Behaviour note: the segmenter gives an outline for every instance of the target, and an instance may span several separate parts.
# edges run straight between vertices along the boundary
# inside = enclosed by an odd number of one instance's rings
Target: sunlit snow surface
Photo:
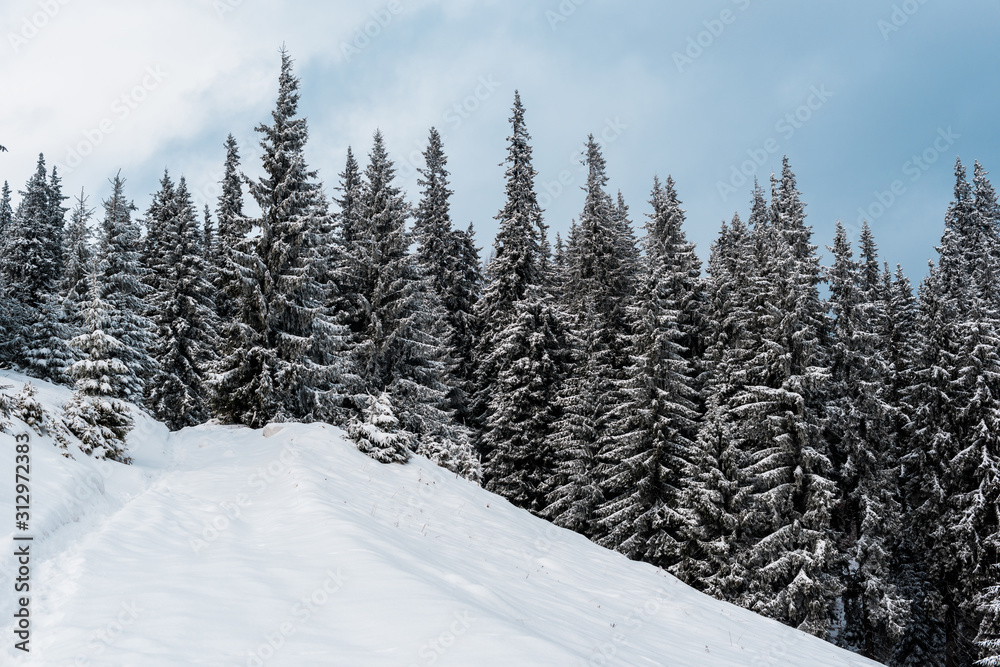
[[[141,415],[128,444],[134,466],[92,460],[70,446],[73,459],[64,457],[49,438],[33,436],[31,454],[32,555],[30,655],[13,649],[13,547],[7,548],[0,574],[0,663],[7,665],[313,665],[376,666],[664,665],[725,667],[751,665],[840,666],[876,664],[771,621],[697,593],[661,571],[595,546],[579,535],[556,528],[418,457],[406,465],[380,465],[357,452],[338,429],[321,425],[273,425],[264,431],[208,425],[175,433]],[[13,437],[0,433],[0,529],[6,545],[13,545]],[[54,411],[69,397],[69,390],[35,381],[41,402]],[[25,377],[3,371],[0,382],[19,390]]]

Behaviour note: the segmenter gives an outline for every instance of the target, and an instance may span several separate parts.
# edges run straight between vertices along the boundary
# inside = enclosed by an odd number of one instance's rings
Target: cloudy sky
[[[673,175],[688,214],[689,232],[704,258],[722,220],[747,210],[753,176],[765,182],[788,154],[820,246],[829,244],[838,218],[854,229],[862,215],[871,220],[885,258],[919,278],[937,242],[953,184],[953,161],[978,159],[1000,179],[998,95],[1000,4],[989,0],[849,0],[806,2],[786,0],[624,1],[618,0],[434,0],[265,2],[261,0],[5,0],[0,7],[0,143],[0,176],[18,190],[30,175],[39,152],[61,167],[68,193],[86,189],[94,205],[108,193],[107,178],[121,168],[137,206],[144,211],[163,169],[186,176],[199,205],[214,201],[228,132],[239,139],[248,175],[260,174],[254,125],[267,120],[276,94],[280,45],[288,46],[302,81],[302,110],[311,125],[307,157],[332,192],[348,145],[365,161],[374,129],[382,128],[411,200],[417,194],[415,168],[431,125],[442,131],[452,173],[454,218],[459,224],[475,223],[482,247],[491,244],[504,191],[502,167],[513,91],[521,91],[534,144],[539,191],[551,229],[564,232],[583,205],[579,150],[590,132],[604,141],[612,188],[622,190],[638,225],[645,219],[653,176]]]

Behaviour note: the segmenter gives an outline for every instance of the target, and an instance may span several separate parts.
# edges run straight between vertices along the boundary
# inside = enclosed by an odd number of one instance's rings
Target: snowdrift
[[[751,665],[841,667],[877,664],[777,623],[698,593],[660,571],[596,546],[581,536],[554,527],[420,457],[405,466],[378,464],[358,452],[339,429],[324,425],[276,424],[261,430],[208,425],[173,433],[136,410],[136,427],[128,440],[133,466],[91,459],[71,446],[62,451],[51,438],[31,434],[31,653],[14,650],[13,548],[6,549],[0,584],[0,663],[7,665],[326,665],[361,666],[660,665],[731,667]],[[0,433],[0,502],[5,545],[14,537],[14,438]],[[70,391],[34,380],[40,401],[53,413],[69,398]],[[0,381],[18,391],[27,378],[2,371]],[[13,433],[29,430],[15,419]]]

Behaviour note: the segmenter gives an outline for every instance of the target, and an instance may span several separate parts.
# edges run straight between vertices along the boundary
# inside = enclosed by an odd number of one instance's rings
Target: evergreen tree
[[[248,238],[251,231],[251,221],[244,215],[238,149],[234,136],[229,135],[226,144],[227,151],[222,189],[217,208],[219,248],[219,273],[216,286],[218,296],[216,310],[220,325],[219,359],[216,366],[216,375],[211,387],[211,403],[214,414],[226,422],[243,424],[255,428],[261,428],[271,420],[276,412],[270,369],[275,366],[274,353],[267,345],[264,286],[265,266],[256,251],[256,239]]]
[[[411,434],[400,428],[399,421],[393,413],[390,396],[385,391],[377,396],[370,396],[363,411],[363,421],[356,418],[349,423],[347,431],[350,438],[354,440],[361,452],[382,463],[404,463],[408,461]]]
[[[313,266],[316,237],[326,227],[326,205],[315,173],[307,168],[303,153],[308,134],[306,119],[297,117],[299,97],[299,79],[292,73],[292,57],[283,49],[278,98],[272,115],[273,125],[261,124],[255,129],[263,135],[261,143],[265,176],[250,184],[250,191],[262,213],[257,223],[262,231],[254,247],[263,272],[259,277],[263,304],[264,332],[267,348],[273,351],[273,363],[267,366],[276,412],[267,419],[308,419],[315,408],[319,369],[309,355],[313,348],[317,317],[321,315],[323,295]]]
[[[202,423],[208,419],[206,381],[206,373],[212,345],[210,329],[213,303],[202,247],[203,237],[185,180],[182,176],[173,195],[172,209],[176,212],[160,230],[169,252],[163,259],[167,270],[160,278],[161,291],[155,301],[157,337],[154,347],[157,369],[150,384],[148,405],[155,416],[173,430]]]
[[[386,151],[381,133],[376,131],[361,195],[360,216],[364,239],[360,242],[369,249],[372,263],[368,270],[372,272],[371,292],[366,297],[370,310],[367,326],[356,349],[357,367],[370,384],[373,393],[388,392],[393,399],[402,427],[415,435],[417,453],[449,465],[456,473],[478,477],[478,465],[471,453],[468,432],[455,423],[447,402],[449,358],[447,350],[441,343],[447,340],[442,309],[428,288],[415,259],[408,251],[411,239],[405,225],[411,212],[399,188],[394,185],[395,169]]]
[[[919,324],[920,334],[911,387],[907,399],[912,419],[909,453],[903,458],[911,533],[933,592],[928,594],[928,612],[940,625],[945,637],[944,652],[933,660],[949,666],[968,664],[976,654],[975,637],[982,620],[976,599],[992,580],[991,568],[998,560],[998,522],[996,498],[1000,496],[997,471],[1000,467],[997,428],[1000,364],[998,322],[992,284],[996,269],[989,250],[997,245],[996,197],[980,169],[975,188],[968,183],[963,165],[957,162],[955,197],[948,210],[939,253],[941,258],[921,287]]]
[[[835,515],[838,531],[844,535],[845,558],[850,565],[844,572],[845,629],[840,638],[841,644],[876,660],[887,661],[908,623],[909,605],[896,586],[898,567],[895,543],[901,530],[901,509],[896,472],[896,415],[892,403],[892,376],[881,347],[881,326],[886,314],[879,296],[882,283],[874,238],[866,223],[861,232],[861,262],[856,262],[845,230],[838,222],[833,251],[834,263],[828,274],[835,341],[831,351],[832,396],[827,408],[830,417],[829,430],[842,501]]]
[[[494,392],[489,403],[489,417],[482,437],[488,456],[485,460],[486,488],[505,497],[518,506],[539,514],[547,507],[546,486],[555,471],[556,457],[552,439],[553,426],[558,416],[556,409],[556,395],[567,368],[567,343],[565,330],[550,306],[545,304],[534,289],[527,298],[515,304],[517,319],[500,333],[488,363],[498,374]]]
[[[85,331],[73,339],[72,343],[82,356],[69,370],[76,384],[72,399],[64,406],[64,418],[68,429],[81,440],[83,451],[92,456],[128,463],[129,459],[125,452],[125,439],[134,424],[128,408],[120,399],[130,394],[134,376],[122,358],[128,355],[127,346],[107,332],[114,328],[112,317],[113,308],[102,299],[97,271],[95,266],[91,276],[90,300],[84,310]]]
[[[124,195],[124,181],[118,173],[111,181],[113,193],[103,202],[104,218],[100,226],[98,243],[95,253],[98,274],[99,296],[103,308],[102,325],[107,327],[103,332],[115,340],[117,358],[124,364],[125,370],[120,380],[121,390],[115,396],[141,405],[147,381],[155,369],[155,363],[149,355],[153,325],[145,315],[147,307],[144,300],[150,289],[142,281],[143,274],[139,227],[130,219],[135,207]]]
[[[0,189],[0,239],[6,238],[8,230],[13,218],[13,211],[11,205],[11,191],[8,183],[5,179],[3,186]],[[0,248],[2,248],[3,243],[0,243]]]
[[[980,649],[979,660],[976,667],[1000,667],[1000,585],[994,585],[986,590],[980,598],[979,610],[983,616],[983,621],[980,627],[977,642]]]
[[[0,276],[8,297],[30,309],[38,308],[48,295],[55,291],[60,271],[61,249],[59,253],[54,253],[53,240],[61,235],[51,228],[54,219],[50,188],[46,171],[44,157],[40,154],[35,172],[21,193],[22,198],[3,238],[3,261],[0,265]],[[29,322],[23,322],[21,326],[27,326]]]
[[[514,305],[525,299],[531,289],[545,284],[548,271],[546,251],[545,227],[534,184],[537,173],[532,166],[532,150],[525,122],[525,111],[518,93],[516,91],[511,118],[512,133],[508,138],[508,150],[506,160],[506,202],[495,217],[500,226],[493,245],[492,257],[486,268],[483,292],[475,310],[482,330],[476,350],[475,389],[471,410],[473,422],[483,429],[490,419],[488,403],[496,392],[497,369],[488,364],[500,342],[499,338],[516,317]],[[485,441],[480,437],[478,445],[484,460],[492,456]]]
[[[680,319],[691,299],[700,300],[699,264],[679,225],[682,216],[672,215],[676,209],[656,179],[651,200],[654,211],[647,226],[645,269],[634,306],[630,310],[633,334],[630,345],[631,364],[622,383],[625,400],[611,411],[610,443],[604,456],[610,461],[604,484],[606,503],[599,509],[603,545],[620,550],[627,555],[665,568],[677,565],[682,557],[682,534],[686,519],[681,510],[684,484],[691,477],[700,398],[696,384],[696,372],[681,341],[685,336]]]
[[[705,412],[699,428],[692,473],[681,504],[691,513],[682,537],[691,547],[685,557],[673,570],[681,579],[714,597],[732,602],[741,602],[747,581],[747,572],[739,557],[739,546],[744,542],[742,521],[750,488],[743,483],[747,444],[739,437],[741,424],[732,416],[731,403],[749,379],[746,372],[752,349],[755,311],[754,302],[758,282],[752,232],[737,214],[729,225],[724,225],[712,249],[708,267],[707,342],[704,364],[707,371]],[[755,208],[758,212],[765,206],[760,188],[755,190]]]
[[[86,196],[82,189],[80,195],[76,198],[65,238],[63,282],[61,292],[66,296],[67,307],[75,321],[80,305],[89,297],[88,272],[93,260],[93,249],[91,245],[92,231],[89,224],[95,210],[88,207]]]

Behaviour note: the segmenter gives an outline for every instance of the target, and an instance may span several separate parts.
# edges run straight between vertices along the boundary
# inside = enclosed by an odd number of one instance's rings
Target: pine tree
[[[152,319],[157,313],[156,303],[160,301],[168,288],[165,283],[173,267],[170,264],[171,253],[175,251],[169,244],[176,240],[169,237],[168,229],[179,214],[175,184],[165,169],[160,182],[160,188],[152,197],[152,201],[145,215],[144,222],[146,233],[142,243],[142,261],[144,269],[143,280],[148,287],[150,297],[147,301],[147,315]]]
[[[394,185],[395,169],[386,151],[381,133],[376,132],[360,200],[361,244],[369,249],[372,264],[368,269],[375,280],[368,282],[372,291],[365,296],[370,308],[367,326],[356,349],[357,367],[370,384],[371,393],[389,392],[403,428],[415,435],[417,453],[448,465],[457,472],[477,477],[477,465],[469,447],[469,434],[455,422],[447,404],[449,360],[447,350],[440,342],[447,340],[442,309],[428,288],[414,257],[408,251],[411,240],[405,224],[411,212],[399,188]]]
[[[746,372],[752,349],[755,311],[753,304],[758,286],[757,271],[751,232],[737,214],[729,225],[724,224],[710,255],[706,292],[710,297],[707,304],[707,347],[703,363],[707,372],[705,413],[699,426],[692,476],[686,487],[682,504],[691,514],[682,534],[689,547],[684,559],[672,570],[684,581],[714,597],[732,602],[740,602],[746,587],[748,573],[739,558],[739,546],[744,542],[742,521],[750,489],[743,482],[747,444],[739,437],[741,424],[731,413],[731,403],[739,394],[748,378]],[[766,205],[758,188],[755,192],[756,209],[760,211]]]
[[[120,399],[130,394],[134,376],[122,358],[128,354],[127,346],[108,333],[113,327],[112,314],[113,308],[102,299],[96,265],[90,277],[90,298],[84,310],[85,332],[73,339],[72,344],[80,353],[81,358],[69,370],[76,384],[72,399],[64,406],[64,420],[69,430],[81,440],[83,451],[92,456],[128,463],[129,459],[125,452],[125,439],[134,424],[128,408]]]
[[[306,119],[297,117],[299,97],[299,79],[292,73],[292,57],[283,49],[278,99],[272,115],[273,125],[261,124],[255,129],[263,135],[261,143],[265,176],[250,184],[250,192],[261,210],[261,216],[257,223],[262,231],[255,248],[263,270],[260,289],[263,297],[266,346],[274,352],[273,363],[268,368],[276,413],[267,418],[300,420],[310,418],[316,405],[317,374],[321,372],[309,355],[313,348],[317,317],[322,315],[323,295],[313,266],[316,237],[328,224],[326,206],[315,172],[307,168],[303,153],[308,134]]]
[[[202,423],[208,419],[206,380],[206,371],[211,354],[212,343],[211,330],[213,300],[202,248],[203,237],[185,180],[182,176],[173,195],[172,209],[175,213],[160,230],[169,252],[163,259],[167,270],[160,278],[160,291],[155,300],[157,338],[154,347],[157,368],[150,385],[148,405],[155,416],[173,430]]]
[[[586,374],[594,399],[595,446],[598,458],[598,473],[602,475],[624,464],[619,458],[618,439],[624,435],[613,413],[626,399],[622,387],[630,361],[628,346],[632,330],[628,312],[634,289],[628,248],[633,242],[625,211],[617,211],[605,189],[608,181],[604,157],[592,135],[588,141],[584,163],[589,170],[584,207],[573,241],[573,252],[570,259],[569,279],[565,287],[565,301],[571,324],[589,344],[588,354],[572,372],[576,375]],[[609,488],[609,495],[614,496],[619,489]]]
[[[212,412],[225,422],[242,424],[260,429],[271,420],[277,411],[270,371],[276,364],[273,351],[267,345],[266,303],[263,284],[266,269],[256,250],[256,239],[247,238],[251,231],[251,221],[244,215],[238,149],[234,136],[229,135],[226,142],[227,151],[222,189],[217,208],[219,248],[219,273],[216,285],[217,299],[216,311],[220,324],[219,358],[211,388]]]
[[[523,301],[515,303],[517,319],[500,333],[488,363],[497,373],[495,389],[488,406],[489,417],[482,437],[488,456],[484,462],[487,489],[503,496],[516,505],[536,513],[542,513],[549,503],[546,499],[547,484],[555,471],[556,457],[552,439],[554,423],[558,417],[556,398],[560,384],[566,372],[568,347],[564,328],[551,307],[544,303],[537,290],[532,290]]]
[[[532,150],[525,122],[525,112],[519,93],[515,92],[511,119],[512,133],[508,138],[508,150],[506,160],[506,202],[495,218],[500,226],[493,245],[492,257],[486,268],[484,290],[475,310],[481,330],[476,352],[475,393],[471,405],[472,422],[482,429],[490,419],[488,404],[496,390],[497,370],[488,364],[499,344],[499,338],[516,317],[514,305],[525,299],[532,288],[544,285],[549,271],[546,250],[545,227],[534,184],[537,173],[532,166]],[[477,443],[484,460],[492,456],[483,438]]]
[[[5,179],[3,186],[0,189],[0,239],[6,238],[8,230],[13,218],[13,211],[11,205],[11,191],[8,183]],[[2,243],[0,243],[0,248],[2,248]]]
[[[635,303],[630,310],[632,334],[629,355],[632,361],[621,384],[624,401],[611,410],[610,442],[603,456],[610,462],[604,483],[606,501],[599,511],[603,545],[620,550],[630,557],[668,568],[677,565],[682,557],[682,532],[687,520],[681,508],[685,482],[691,477],[700,398],[696,384],[696,372],[681,339],[692,334],[680,320],[691,299],[700,300],[699,266],[692,247],[688,244],[667,194],[656,179],[651,201],[654,211],[647,226],[645,267]]]
[[[140,404],[143,399],[146,383],[155,368],[155,363],[149,355],[153,325],[145,315],[147,307],[144,300],[150,289],[142,281],[141,245],[139,227],[131,220],[131,213],[136,209],[133,203],[125,198],[124,181],[118,173],[111,181],[113,193],[103,202],[104,216],[99,229],[99,239],[95,253],[98,275],[99,295],[104,313],[101,321],[107,327],[104,332],[122,346],[115,351],[125,368],[118,398]]]
[[[384,392],[376,396],[370,396],[363,411],[363,421],[356,418],[349,423],[347,430],[349,437],[354,440],[361,452],[382,463],[404,463],[408,461],[411,435],[400,427],[399,421],[393,413],[391,399],[388,393]]]
[[[51,227],[54,221],[51,193],[46,171],[44,157],[40,154],[35,172],[21,193],[22,198],[3,238],[3,262],[0,266],[0,279],[5,287],[7,296],[30,309],[38,308],[48,295],[55,291],[60,271],[60,255],[53,252],[53,239],[59,236]],[[26,321],[21,326],[28,326]]]
[[[861,232],[861,262],[856,262],[844,228],[838,222],[833,252],[835,262],[828,275],[835,341],[831,352],[832,398],[827,407],[830,418],[829,429],[842,501],[835,515],[839,532],[844,535],[848,567],[844,573],[845,627],[839,643],[877,660],[887,661],[908,623],[909,604],[897,587],[898,558],[895,545],[902,526],[896,462],[896,416],[893,401],[891,372],[883,353],[880,336],[885,313],[880,297],[882,283],[874,238],[866,223]]]
[[[997,472],[1000,466],[997,428],[1000,360],[998,318],[992,283],[996,268],[990,249],[997,247],[996,198],[980,167],[974,188],[968,183],[963,165],[957,162],[955,196],[947,214],[939,253],[940,259],[920,289],[919,342],[912,383],[907,400],[913,424],[908,454],[903,458],[908,500],[910,531],[933,593],[928,595],[930,613],[944,631],[946,642],[943,655],[934,658],[948,665],[966,664],[975,653],[974,641],[981,619],[976,600],[993,576],[990,567],[998,561],[998,520],[995,498],[1000,497]]]
[[[61,292],[65,295],[67,302],[67,310],[71,312],[71,317],[76,320],[80,305],[86,300],[89,291],[88,282],[88,272],[93,260],[93,249],[91,243],[92,234],[89,224],[95,210],[88,207],[86,194],[82,189],[80,195],[76,198],[65,237],[63,281]]]

